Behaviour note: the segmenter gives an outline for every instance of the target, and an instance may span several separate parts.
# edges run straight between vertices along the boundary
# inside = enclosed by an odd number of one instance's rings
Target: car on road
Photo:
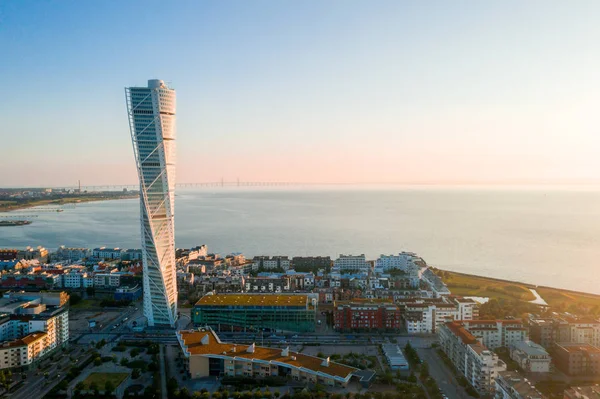
[[[290,338],[295,339],[299,338],[299,336],[298,335],[294,335]]]

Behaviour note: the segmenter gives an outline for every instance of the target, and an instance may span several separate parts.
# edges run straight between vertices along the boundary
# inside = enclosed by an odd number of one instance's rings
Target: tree
[[[139,356],[140,350],[137,348],[133,348],[130,352],[130,356],[133,358],[137,356],[138,354]]]
[[[72,295],[71,293],[69,300],[69,304],[70,306],[74,306],[81,302],[82,298],[80,295],[73,293]]]
[[[100,357],[96,357],[94,360],[94,365],[96,366],[100,366],[102,363],[102,359]]]
[[[75,387],[75,390],[82,391],[85,389],[85,384],[81,381],[77,383]],[[77,396],[76,394],[75,396]]]
[[[89,390],[92,390],[94,394],[94,396],[99,396],[100,393],[98,385],[95,381],[91,383],[89,387]]]
[[[429,377],[429,367],[427,362],[423,362],[421,365],[420,372],[420,376],[423,381]]]
[[[123,357],[120,362],[120,365],[125,367],[127,366],[129,362],[127,358],[125,357]]]
[[[114,390],[115,389],[114,384],[111,380],[107,380],[104,387],[105,394],[112,394]]]
[[[95,288],[93,287],[87,287],[86,290],[87,295],[90,296],[94,297],[95,295]]]
[[[141,375],[141,370],[138,368],[134,368],[132,372],[132,379],[136,379],[140,377]]]

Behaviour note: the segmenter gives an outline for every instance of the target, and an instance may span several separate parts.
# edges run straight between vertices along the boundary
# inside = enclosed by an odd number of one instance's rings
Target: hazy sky
[[[0,186],[29,185],[74,185],[79,178],[83,184],[129,184],[137,181],[125,107],[124,86],[145,85],[148,78],[160,78],[172,83],[178,94],[178,182],[212,181],[221,179],[318,182],[438,182],[600,179],[600,23],[600,1],[348,1],[51,1],[18,1],[0,1],[0,72],[3,82],[0,92]]]

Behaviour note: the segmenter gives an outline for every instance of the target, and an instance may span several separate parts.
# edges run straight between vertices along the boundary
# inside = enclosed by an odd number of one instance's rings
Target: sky
[[[49,186],[111,184],[136,184],[137,178],[125,107],[124,86],[145,86],[148,79],[163,79],[177,90],[177,182],[184,183],[221,180],[359,183],[577,182],[600,181],[600,75],[600,23],[600,2],[594,0],[573,2],[541,0],[439,1],[365,1],[339,0],[317,1],[34,1],[0,1],[0,75],[4,79],[0,95],[0,186]]]

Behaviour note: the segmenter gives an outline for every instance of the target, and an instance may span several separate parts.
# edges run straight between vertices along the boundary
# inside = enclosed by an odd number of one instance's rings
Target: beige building
[[[41,332],[35,332],[17,340],[6,342],[0,344],[0,369],[28,366],[41,357],[48,351],[50,350],[47,342],[48,334]]]
[[[289,351],[289,348],[281,349],[262,347],[254,345],[239,345],[227,343],[222,343],[212,329],[208,328],[177,332],[177,337],[184,355],[188,360],[188,371],[192,379],[210,376],[241,376],[257,378],[263,378],[271,376],[285,377],[295,381],[313,384],[321,384],[332,387],[345,387],[358,369],[330,361],[329,358],[324,359]]]

